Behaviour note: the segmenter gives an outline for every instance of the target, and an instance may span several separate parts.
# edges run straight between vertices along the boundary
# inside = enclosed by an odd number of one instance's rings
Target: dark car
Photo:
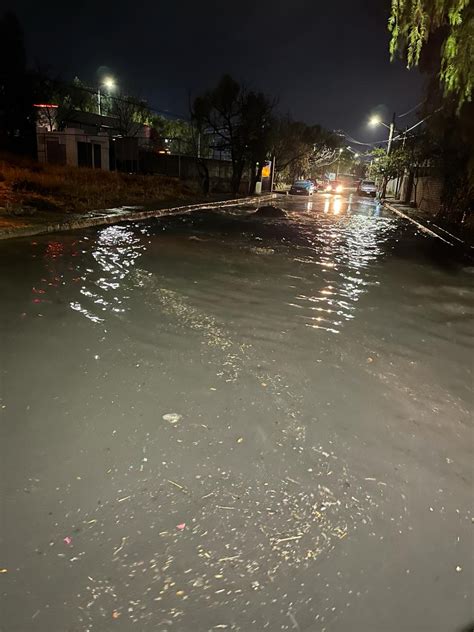
[[[308,196],[313,195],[315,188],[314,184],[308,180],[298,180],[294,182],[289,191],[290,195],[304,195]]]

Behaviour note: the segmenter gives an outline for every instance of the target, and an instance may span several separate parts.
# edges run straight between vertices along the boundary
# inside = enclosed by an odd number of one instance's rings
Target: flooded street
[[[249,209],[211,211],[0,243],[0,278],[2,301],[2,467],[1,632],[211,631],[412,632],[464,632],[473,623],[472,402],[474,268],[452,249],[387,212],[368,199],[316,195],[310,201],[301,198],[278,201],[289,214],[280,220],[249,217]]]

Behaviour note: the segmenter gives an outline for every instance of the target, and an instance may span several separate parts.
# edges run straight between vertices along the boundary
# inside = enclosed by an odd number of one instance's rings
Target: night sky
[[[195,95],[213,85],[225,71],[252,87],[279,98],[279,109],[309,123],[319,123],[330,129],[343,129],[361,141],[375,141],[386,137],[383,127],[372,131],[367,125],[368,116],[376,109],[388,117],[391,111],[405,112],[420,102],[423,80],[417,71],[407,71],[401,62],[390,63],[386,25],[390,0],[277,0],[273,2],[189,0],[163,2],[159,0],[101,2],[86,0],[76,3],[53,0],[46,3],[16,0],[12,6],[22,23],[30,59],[66,79],[72,79],[76,75],[89,84],[95,84],[100,67],[107,67],[124,90],[147,99],[153,108],[187,116],[189,91]],[[403,126],[414,118],[404,117]]]

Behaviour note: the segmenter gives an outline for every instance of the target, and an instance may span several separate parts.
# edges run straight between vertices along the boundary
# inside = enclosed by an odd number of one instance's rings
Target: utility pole
[[[98,112],[100,116],[102,114],[101,101],[101,95],[100,86],[97,91],[98,108]]]
[[[389,127],[389,136],[387,150],[387,155],[389,154],[391,149],[393,138],[393,137],[395,126],[396,113],[394,111],[392,118],[392,120]]]
[[[392,118],[389,128],[389,136],[387,148],[387,156],[390,154],[393,138],[395,126],[396,113],[394,111]],[[384,176],[383,181],[382,198],[385,198],[388,181],[387,176]]]
[[[271,180],[270,185],[270,193],[272,193],[273,192],[275,176],[275,169],[276,165],[275,160],[275,155],[273,155],[272,158]]]
[[[336,179],[338,178],[339,174],[340,161],[341,155],[344,149],[340,148],[337,162]]]

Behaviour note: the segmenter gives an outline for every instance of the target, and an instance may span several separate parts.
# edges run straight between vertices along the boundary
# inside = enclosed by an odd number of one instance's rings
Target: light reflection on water
[[[292,237],[284,240],[287,248],[275,253],[279,274],[283,265],[283,277],[294,277],[296,282],[282,288],[272,296],[271,288],[259,288],[255,295],[256,300],[266,302],[277,299],[283,304],[297,310],[296,317],[304,326],[338,334],[346,321],[354,319],[357,302],[370,285],[378,282],[370,270],[372,263],[383,254],[385,244],[395,224],[389,219],[374,220],[363,215],[349,213],[351,202],[339,197],[327,196],[324,202],[323,215],[314,214],[311,201],[305,204],[305,214],[297,215]],[[71,308],[95,323],[103,323],[107,316],[125,314],[131,294],[148,291],[142,286],[147,275],[131,275],[131,271],[140,266],[140,260],[151,261],[153,269],[159,270],[160,252],[156,247],[162,239],[161,235],[149,238],[144,228],[140,230],[135,226],[110,226],[99,230],[95,240],[88,243],[95,266],[83,268],[79,296],[70,302]],[[208,279],[208,287],[197,297],[201,307],[213,309],[214,295],[221,293],[220,302],[232,301],[236,278],[221,280]],[[240,246],[245,236],[238,233],[232,243],[226,242],[226,269],[243,264]],[[213,242],[206,241],[207,258],[220,257],[219,250],[225,244],[218,239]],[[187,236],[182,234],[178,249],[189,243]],[[274,253],[274,249],[260,248],[256,251],[261,254]],[[183,253],[184,260],[193,255],[194,249]],[[271,272],[272,260],[266,266],[266,273]],[[173,273],[167,264],[164,269],[168,275]]]
[[[70,302],[70,307],[95,323],[104,322],[105,314],[109,312],[117,314],[125,312],[125,303],[128,298],[124,281],[146,247],[137,230],[126,227],[115,225],[100,230],[91,253],[98,267],[93,270],[86,269],[85,274],[80,278],[83,283],[79,291],[83,299]],[[97,273],[101,275],[97,279]]]
[[[357,302],[370,285],[378,282],[370,270],[372,263],[383,254],[385,244],[395,224],[390,219],[376,219],[351,212],[352,196],[348,199],[326,195],[322,214],[317,213],[312,201],[305,204],[303,213],[295,214],[295,221],[290,224],[290,236],[282,239],[286,247],[277,251],[260,247],[255,251],[260,254],[275,253],[274,261],[279,261],[275,273],[295,280],[290,285],[283,284],[276,293],[272,293],[272,288],[260,287],[260,280],[247,277],[245,284],[257,280],[254,299],[263,303],[278,300],[282,310],[285,305],[296,311],[295,317],[303,326],[337,335],[345,323],[355,317]],[[123,315],[128,310],[131,297],[149,291],[142,285],[150,281],[148,273],[140,268],[144,261],[151,262],[156,281],[165,271],[164,286],[171,291],[176,290],[166,277],[174,272],[169,266],[165,248],[163,254],[165,267],[161,271],[159,265],[161,253],[156,247],[163,239],[162,234],[149,237],[146,227],[116,225],[100,229],[95,240],[83,241],[95,265],[83,267],[80,279],[79,296],[70,302],[70,308],[95,323],[103,323],[107,317]],[[208,278],[205,289],[200,278],[200,292],[197,298],[199,307],[212,311],[217,297],[220,304],[233,301],[236,290],[236,277],[225,278],[230,266],[242,266],[241,246],[246,247],[246,236],[238,232],[232,241],[220,239],[206,240],[206,254],[208,258],[219,257],[221,247],[226,246],[226,259],[223,279]],[[268,334],[257,313],[253,329],[262,328],[258,335],[264,337]],[[189,235],[180,235],[176,248],[181,249],[187,244]],[[183,261],[194,253],[194,248],[183,253]],[[266,274],[271,273],[272,259],[265,267]],[[130,274],[135,269],[146,274]],[[238,314],[239,318],[246,319],[246,314]],[[150,296],[145,300],[150,306]]]
[[[352,198],[347,202],[340,197],[327,197],[324,201],[323,213],[327,215],[331,209],[333,215],[319,223],[316,239],[312,241],[312,252],[307,252],[304,257],[298,256],[294,261],[318,266],[322,272],[312,275],[315,287],[313,291],[301,293],[292,298],[291,304],[300,307],[305,303],[309,305],[310,312],[322,312],[327,316],[307,314],[298,316],[306,321],[306,326],[327,331],[331,333],[339,333],[344,321],[353,319],[357,301],[366,291],[369,286],[379,281],[371,275],[370,267],[384,252],[384,246],[396,225],[390,220],[386,219],[376,221],[361,214],[350,214]]]

